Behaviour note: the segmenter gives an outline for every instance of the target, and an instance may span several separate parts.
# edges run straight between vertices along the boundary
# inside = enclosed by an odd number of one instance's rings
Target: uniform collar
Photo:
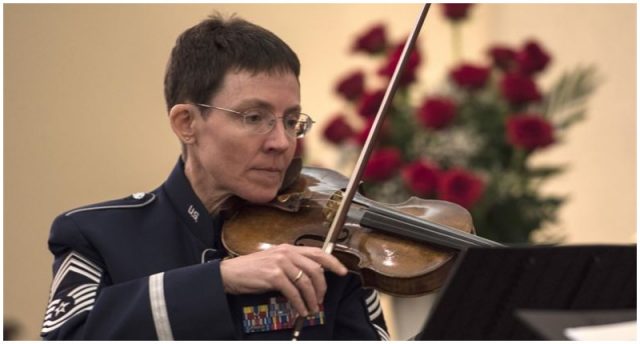
[[[180,217],[194,235],[201,240],[206,247],[219,247],[220,243],[216,242],[219,237],[221,229],[221,222],[215,214],[212,219],[201,201],[194,192],[184,172],[184,163],[180,157],[173,170],[164,185],[165,190]]]

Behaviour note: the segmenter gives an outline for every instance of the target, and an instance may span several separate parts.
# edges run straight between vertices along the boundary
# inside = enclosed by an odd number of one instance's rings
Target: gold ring
[[[298,273],[294,279],[293,278],[293,283],[297,282],[303,275],[303,271],[300,269]]]

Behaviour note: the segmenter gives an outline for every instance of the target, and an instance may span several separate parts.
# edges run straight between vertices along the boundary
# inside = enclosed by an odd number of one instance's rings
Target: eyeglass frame
[[[202,107],[206,109],[215,109],[241,116],[243,121],[243,125],[247,126],[246,122],[246,116],[249,116],[244,112],[235,110],[202,103],[196,103],[192,104],[198,107]],[[307,121],[302,121],[298,120],[298,123],[308,123],[308,127],[302,134],[296,135],[294,131],[293,135],[290,135],[285,126],[285,133],[291,137],[296,138],[301,138],[305,136],[311,129],[316,122],[312,119],[310,115],[300,112],[298,115],[306,116]],[[271,128],[266,131],[262,133],[255,133],[258,134],[266,134],[271,132],[275,127],[275,123]],[[272,111],[268,111],[276,120],[281,119],[285,118],[276,116]]]

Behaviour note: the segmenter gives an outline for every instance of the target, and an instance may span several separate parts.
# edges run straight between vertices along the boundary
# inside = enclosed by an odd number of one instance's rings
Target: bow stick
[[[347,214],[357,190],[357,187],[370,156],[373,149],[373,144],[377,137],[388,109],[398,87],[400,76],[414,46],[431,4],[424,4],[416,23],[404,46],[401,56],[388,85],[380,107],[374,120],[366,141],[344,192],[339,206],[336,212],[322,248],[325,253],[331,254],[341,230],[345,223]],[[295,322],[292,340],[297,341],[304,324],[305,317],[298,316]]]

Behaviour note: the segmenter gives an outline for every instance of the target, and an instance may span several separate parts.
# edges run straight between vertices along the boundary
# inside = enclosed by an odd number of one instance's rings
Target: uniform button
[[[144,198],[145,194],[144,192],[137,192],[132,195],[133,198],[139,200]]]

